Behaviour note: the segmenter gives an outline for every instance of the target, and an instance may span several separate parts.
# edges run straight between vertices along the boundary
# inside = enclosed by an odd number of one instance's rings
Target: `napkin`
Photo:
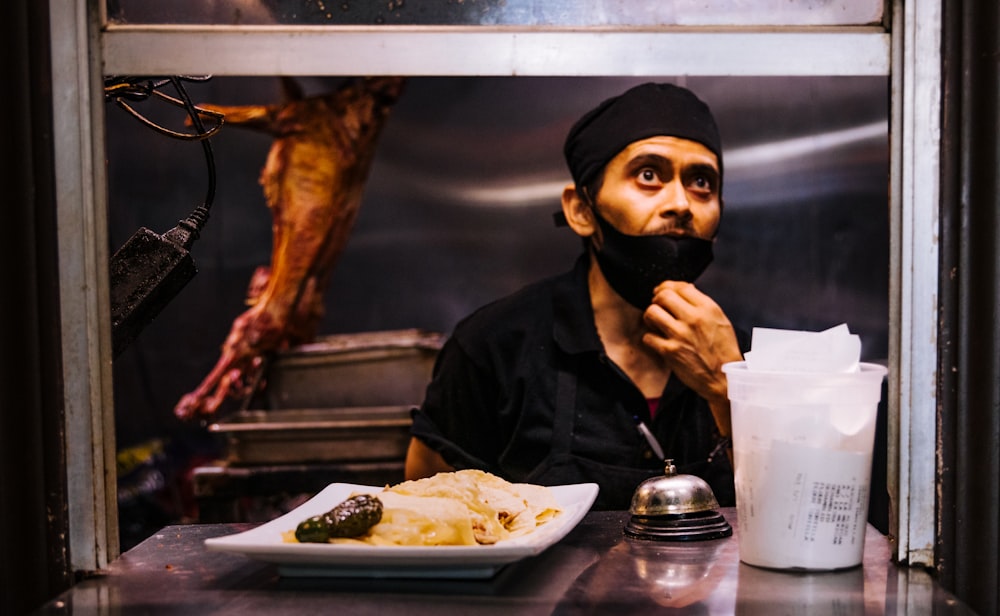
[[[826,330],[818,332],[755,327],[752,331],[751,350],[744,355],[748,371],[772,371],[814,373],[846,372],[858,372],[861,344],[859,336],[851,334],[846,324],[841,324]]]

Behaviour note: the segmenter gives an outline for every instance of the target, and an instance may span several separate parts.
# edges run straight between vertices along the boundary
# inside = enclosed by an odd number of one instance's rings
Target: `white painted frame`
[[[106,74],[321,75],[393,74],[398,75],[558,76],[652,75],[888,75],[890,38],[882,28],[862,27],[831,29],[772,29],[761,31],[734,29],[592,30],[487,28],[483,27],[386,27],[378,29],[347,27],[189,27],[148,26],[144,27],[109,27],[102,37],[104,66]]]
[[[921,564],[932,563],[934,532],[936,367],[938,171],[941,7],[935,0],[892,1],[892,22],[899,25],[892,34],[875,27],[598,29],[446,27],[103,27],[104,0],[48,0],[51,17],[59,252],[71,547],[70,562],[74,570],[89,571],[102,568],[117,555],[117,506],[115,496],[114,433],[106,235],[106,189],[104,159],[102,78],[104,74],[325,75],[380,74],[421,75],[552,75],[575,76],[624,75],[892,75],[893,89],[891,211],[890,486],[896,511],[893,521],[899,561]]]
[[[49,0],[52,47],[52,101],[62,353],[65,451],[69,529],[69,564],[74,571],[95,571],[103,568],[119,553],[112,376],[105,167],[103,90],[97,41],[97,24],[85,1],[72,2]]]
[[[890,333],[890,407],[893,411],[888,428],[889,491],[895,507],[891,521],[897,560],[914,565],[933,566],[936,537],[937,421],[938,256],[940,175],[942,3],[932,0],[894,1],[893,86],[891,214]]]

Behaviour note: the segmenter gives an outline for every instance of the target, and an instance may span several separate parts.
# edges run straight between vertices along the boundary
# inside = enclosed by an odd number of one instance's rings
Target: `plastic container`
[[[870,490],[871,468],[877,412],[886,367],[862,362],[854,373],[808,373],[748,371],[745,361],[723,365],[728,381],[728,396],[731,401],[740,560],[751,565],[779,569],[830,570],[854,567],[862,563]]]

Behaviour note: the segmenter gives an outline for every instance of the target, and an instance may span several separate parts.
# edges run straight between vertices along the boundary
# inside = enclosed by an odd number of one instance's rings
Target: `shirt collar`
[[[596,330],[590,296],[588,278],[590,263],[589,255],[585,252],[578,259],[569,275],[559,279],[555,286],[553,294],[553,309],[554,319],[553,336],[556,343],[566,353],[572,354],[599,351],[603,348]]]

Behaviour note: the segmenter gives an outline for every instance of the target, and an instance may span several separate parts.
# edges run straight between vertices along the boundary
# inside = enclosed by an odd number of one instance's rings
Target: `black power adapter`
[[[209,183],[204,205],[197,207],[191,215],[165,234],[160,235],[142,226],[113,255],[110,262],[110,291],[113,357],[117,358],[178,294],[197,273],[190,249],[208,218],[215,191],[215,170],[213,153],[208,138],[222,127],[222,114],[194,107],[180,80],[203,80],[208,78],[174,77],[158,80],[142,77],[112,77],[105,81],[106,96],[148,126],[170,137],[201,142],[208,167]],[[194,134],[178,133],[153,123],[133,109],[125,100],[145,100],[154,95],[186,110],[190,121],[198,131]],[[212,115],[218,122],[213,130],[206,132],[198,114]],[[168,83],[172,83],[182,100],[175,99],[159,92],[158,88]]]
[[[185,220],[179,225],[164,235],[160,235],[145,227],[140,228],[113,255],[110,265],[112,336],[113,356],[116,357],[131,344],[138,335],[187,284],[198,272],[188,248],[196,235],[185,228]]]

